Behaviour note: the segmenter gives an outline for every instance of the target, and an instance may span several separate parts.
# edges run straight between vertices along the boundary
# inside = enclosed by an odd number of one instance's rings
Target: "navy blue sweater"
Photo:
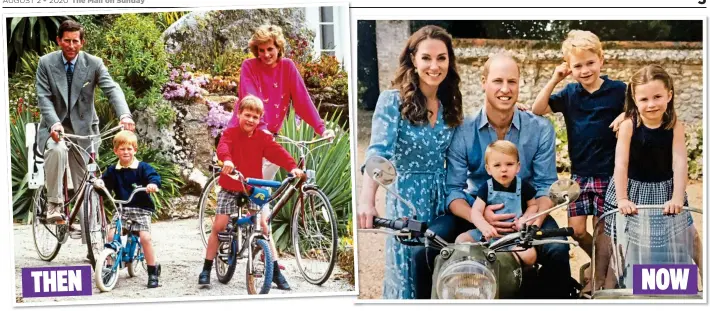
[[[107,168],[102,177],[108,190],[114,192],[114,198],[120,200],[127,200],[135,188],[140,187],[144,187],[151,183],[156,184],[160,189],[161,185],[161,179],[159,175],[152,166],[144,162],[139,162],[137,169],[127,168],[116,169],[116,164],[112,165]],[[153,212],[155,208],[151,198],[146,192],[141,192],[136,194],[131,202],[124,206],[141,208]]]

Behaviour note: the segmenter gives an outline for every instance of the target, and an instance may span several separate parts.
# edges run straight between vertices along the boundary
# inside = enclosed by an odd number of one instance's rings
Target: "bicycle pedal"
[[[70,231],[72,232],[69,232],[69,237],[71,237],[73,239],[81,239],[81,232],[74,231]]]
[[[219,233],[218,234],[218,240],[221,242],[231,242],[232,237],[231,234],[230,234],[226,232],[221,232]]]

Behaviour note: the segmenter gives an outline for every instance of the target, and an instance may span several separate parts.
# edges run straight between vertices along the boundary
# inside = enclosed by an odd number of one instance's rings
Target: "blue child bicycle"
[[[118,281],[120,271],[126,268],[130,277],[135,277],[139,272],[138,267],[147,272],[147,268],[142,246],[140,242],[139,237],[133,230],[117,230],[124,227],[121,218],[121,214],[123,211],[123,205],[131,201],[136,193],[147,191],[145,187],[140,187],[135,189],[127,200],[115,200],[105,188],[102,181],[96,180],[94,183],[94,187],[103,192],[105,195],[114,206],[116,215],[114,224],[116,229],[113,236],[113,240],[105,244],[104,249],[96,261],[94,269],[94,277],[97,287],[103,292],[111,291],[114,288]],[[121,236],[123,231],[127,231],[126,242],[124,246]],[[125,227],[132,228],[132,222],[128,220]],[[160,274],[160,270],[158,266],[158,275]]]
[[[261,223],[261,210],[265,204],[277,198],[279,199],[275,206],[275,213],[281,209],[302,184],[305,180],[290,176],[281,182],[261,179],[245,178],[241,173],[234,171],[228,176],[242,182],[249,196],[246,200],[250,200],[255,204],[242,204],[237,213],[230,215],[231,220],[224,231],[218,233],[219,246],[217,256],[214,262],[218,280],[222,283],[228,283],[233,276],[238,259],[247,258],[246,273],[247,290],[249,294],[266,294],[270,291],[273,275],[273,261],[268,239],[262,232]],[[275,192],[272,196],[268,190],[259,187],[276,188]],[[248,207],[257,205],[259,209],[249,209]]]

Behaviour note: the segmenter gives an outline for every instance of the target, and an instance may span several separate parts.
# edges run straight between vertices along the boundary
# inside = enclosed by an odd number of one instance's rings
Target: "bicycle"
[[[259,207],[258,209],[249,209],[249,205],[240,207],[236,213],[232,214],[225,230],[217,234],[219,244],[214,263],[217,276],[221,283],[226,284],[232,279],[238,259],[247,258],[246,271],[247,294],[269,294],[273,277],[273,259],[269,245],[268,238],[263,234],[261,226],[261,210],[268,200],[269,194],[267,190],[258,187],[266,187],[277,188],[283,186],[280,182],[260,179],[244,178],[242,174],[233,170],[230,176],[241,181],[247,193],[251,194],[249,199]],[[290,177],[283,181],[283,185],[290,184],[294,178]]]
[[[112,241],[104,245],[104,249],[99,256],[94,268],[94,277],[97,287],[103,292],[111,291],[118,282],[119,270],[126,268],[130,277],[134,277],[138,275],[138,266],[147,272],[147,265],[139,237],[132,228],[133,223],[129,220],[125,222],[129,229],[127,233],[126,242],[124,246],[121,236],[123,230],[121,216],[123,209],[123,205],[128,203],[133,199],[134,195],[140,192],[145,192],[147,188],[143,187],[136,188],[131,194],[127,200],[115,200],[109,193],[102,182],[98,180],[94,184],[95,187],[103,191],[106,196],[115,208],[116,215],[114,224],[116,229]],[[160,275],[160,268],[156,274]]]
[[[103,201],[94,189],[93,184],[97,177],[97,171],[100,172],[96,159],[95,144],[100,144],[103,140],[111,138],[114,134],[123,129],[123,126],[119,125],[99,134],[82,136],[60,132],[55,132],[57,142],[63,140],[70,147],[74,147],[80,152],[87,155],[88,161],[85,172],[79,187],[70,198],[68,194],[68,187],[67,183],[69,179],[65,171],[64,178],[64,184],[65,200],[62,207],[64,212],[64,219],[53,223],[47,223],[46,218],[47,196],[43,181],[34,183],[36,188],[32,199],[31,216],[33,227],[33,237],[35,248],[41,260],[51,261],[57,256],[62,244],[66,243],[70,235],[76,239],[83,237],[87,246],[88,258],[92,267],[96,265],[96,260],[107,237],[108,225],[103,207]],[[87,140],[91,142],[87,150],[72,140]],[[79,214],[79,230],[72,227],[77,215]],[[34,124],[28,124],[28,128],[34,126]],[[82,208],[76,208],[78,204]]]
[[[297,167],[305,172],[307,176],[306,181],[299,182],[288,189],[287,183],[278,183],[280,187],[276,190],[267,203],[278,201],[268,219],[269,225],[293,195],[293,189],[298,192],[297,200],[291,216],[291,241],[295,251],[297,266],[307,282],[316,285],[320,285],[327,281],[333,271],[337,255],[337,222],[334,211],[327,196],[321,191],[315,182],[315,171],[306,169],[306,160],[309,154],[318,148],[329,144],[322,144],[311,148],[309,147],[330,140],[326,137],[310,141],[295,141],[287,137],[275,134],[274,137],[296,146],[300,155]],[[212,224],[216,208],[217,195],[221,190],[218,183],[220,169],[218,165],[212,164],[213,175],[206,183],[199,200],[200,211],[199,216],[200,228],[204,245],[207,246],[207,240],[211,232]]]

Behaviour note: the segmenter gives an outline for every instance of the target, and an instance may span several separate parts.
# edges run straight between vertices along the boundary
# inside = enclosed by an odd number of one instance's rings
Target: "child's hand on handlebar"
[[[663,213],[669,215],[673,215],[677,214],[681,212],[684,205],[683,200],[681,199],[671,199],[671,200],[665,203],[664,206]]]
[[[618,201],[618,207],[622,214],[626,215],[630,215],[637,214],[638,210],[635,204],[629,200],[625,198]]]
[[[224,161],[221,172],[228,175],[229,174],[233,171],[234,167],[234,165],[232,161],[226,160],[228,161]]]
[[[156,184],[151,183],[146,186],[146,192],[149,193],[153,193],[158,191],[158,188]]]

